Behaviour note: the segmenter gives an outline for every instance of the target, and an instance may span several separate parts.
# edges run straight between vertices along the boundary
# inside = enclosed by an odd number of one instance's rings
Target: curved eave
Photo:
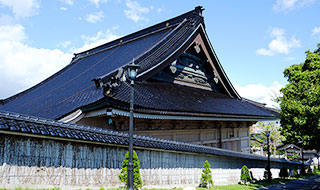
[[[220,70],[219,71],[220,76],[223,76],[225,80],[226,84],[227,85],[229,90],[227,90],[232,92],[232,93],[236,98],[241,100],[242,99],[241,97],[235,89],[232,84],[222,66],[214,50],[212,45],[209,40],[208,35],[202,25],[201,27],[201,31],[206,40],[204,40],[206,44],[209,48],[210,49],[209,53],[211,53],[214,58],[215,62],[216,60],[217,65]]]

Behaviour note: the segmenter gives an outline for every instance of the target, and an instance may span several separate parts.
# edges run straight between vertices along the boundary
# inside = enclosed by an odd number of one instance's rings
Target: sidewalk
[[[286,183],[273,185],[265,187],[259,188],[258,190],[297,190],[320,190],[320,175],[316,175],[308,178],[301,179],[290,181]]]

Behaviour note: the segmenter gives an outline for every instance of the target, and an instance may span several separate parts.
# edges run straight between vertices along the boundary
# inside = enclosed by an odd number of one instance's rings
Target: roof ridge
[[[150,35],[175,26],[180,24],[180,22],[191,15],[197,14],[201,16],[204,9],[200,6],[198,6],[192,10],[183,14],[170,19],[149,27],[141,30],[120,38],[112,41],[93,48],[79,53],[74,53],[75,57],[73,57],[70,63],[60,70],[44,80],[29,88],[11,96],[0,101],[0,107],[20,97],[50,81],[68,69],[75,64],[80,62],[82,58],[99,53],[126,43],[128,43],[143,37]],[[101,77],[104,77],[116,71],[116,70],[107,74]],[[93,51],[90,53],[88,52]]]
[[[168,32],[170,33],[165,33],[161,39],[156,43],[154,44],[149,48],[145,51],[141,53],[141,54],[134,58],[134,62],[139,62],[139,59],[148,53],[156,47],[162,42],[167,39],[167,38],[187,21],[187,19],[184,19],[183,21],[172,26],[178,25],[173,30],[169,31]],[[104,81],[106,81],[105,78],[109,78],[107,77],[115,73],[120,69],[118,68],[116,68],[116,69],[104,75],[95,77],[95,79],[100,79]],[[127,63],[120,67],[123,68],[124,68],[129,64],[133,62],[131,61],[130,61]]]
[[[100,48],[104,49],[127,42],[128,41],[136,38],[140,36],[144,36],[157,31],[165,29],[170,26],[171,27],[172,27],[182,21],[182,20],[190,15],[198,14],[200,16],[202,15],[202,11],[204,10],[202,6],[197,6],[192,10],[183,14],[157,24],[148,27],[138,31],[122,37],[106,43],[101,45],[79,53],[75,53],[75,56],[83,56],[83,54],[87,55],[90,54],[90,51],[94,51],[92,53],[96,52],[94,50],[100,49]],[[107,46],[104,48],[102,47]]]

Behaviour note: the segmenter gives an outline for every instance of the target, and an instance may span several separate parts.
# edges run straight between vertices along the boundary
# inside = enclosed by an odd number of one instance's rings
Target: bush
[[[283,178],[289,177],[289,175],[286,167],[284,166],[282,166],[281,170],[280,168],[280,173],[279,174],[280,178],[285,179]]]
[[[202,173],[200,184],[201,182],[200,187],[209,188],[213,186],[212,173],[210,168],[211,166],[207,160],[206,160],[203,166]]]
[[[133,151],[133,189],[138,189],[142,187],[142,182],[140,173],[139,168],[139,162],[138,157],[135,151]],[[121,171],[119,175],[119,177],[120,181],[125,182],[125,183],[127,187],[127,170],[129,159],[129,152],[127,152],[124,159],[122,163]]]
[[[241,182],[242,182],[246,184],[247,182],[251,182],[252,180],[252,179],[250,175],[248,167],[245,165],[241,168],[241,176],[240,178]]]
[[[313,174],[315,174],[316,175],[320,173],[318,168],[315,166],[314,165]]]

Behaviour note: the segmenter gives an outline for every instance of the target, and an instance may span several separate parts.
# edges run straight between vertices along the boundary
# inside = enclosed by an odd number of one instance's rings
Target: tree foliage
[[[285,139],[283,135],[281,135],[280,130],[281,129],[280,125],[274,122],[259,122],[253,126],[250,130],[254,130],[253,129],[261,131],[262,132],[251,137],[251,148],[256,147],[263,146],[263,150],[267,151],[267,138],[265,132],[266,130],[270,131],[269,144],[270,142],[270,153],[276,156],[277,146],[282,143]],[[257,142],[255,145],[254,142],[254,141]],[[257,143],[259,144],[258,146]]]
[[[281,177],[279,178],[285,178],[289,177],[288,171],[286,167],[284,166],[282,166],[280,170],[279,176]]]
[[[211,169],[211,167],[210,163],[206,160],[203,166],[202,173],[202,175],[200,183],[201,183],[200,186],[202,187],[209,188],[213,186],[212,173],[210,167]]]
[[[135,151],[133,151],[133,187],[135,190],[141,188],[142,186],[142,182],[140,173],[139,168],[139,162],[138,157]],[[125,182],[125,183],[127,187],[127,171],[129,159],[129,153],[128,151],[125,155],[124,159],[122,163],[121,171],[119,175],[119,177],[120,181]]]
[[[241,174],[240,178],[241,182],[245,183],[246,184],[247,182],[251,182],[252,180],[251,176],[250,175],[248,167],[246,165],[243,165],[242,169],[241,167]]]
[[[308,51],[306,53],[306,59],[303,63],[290,66],[291,67],[285,69],[284,74],[289,83],[285,87],[281,89],[283,96],[279,98],[281,110],[280,116],[282,129],[281,133],[286,137],[287,143],[292,143],[296,144],[298,141],[302,141],[304,149],[313,149],[320,150],[320,44],[318,44],[318,48],[314,52]]]

